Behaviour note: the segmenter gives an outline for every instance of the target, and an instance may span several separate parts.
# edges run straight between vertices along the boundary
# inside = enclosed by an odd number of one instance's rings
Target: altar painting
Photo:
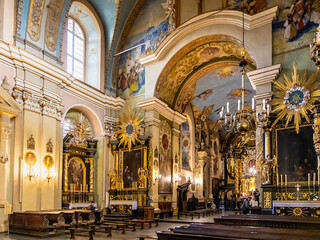
[[[128,149],[120,150],[120,162],[119,164],[122,176],[121,180],[123,185],[122,185],[124,189],[135,189],[138,187],[139,173],[139,168],[143,168],[146,169],[147,165],[147,148],[145,147],[140,147],[138,148],[134,148],[129,151]]]
[[[294,127],[293,128],[279,129],[276,131],[277,143],[277,153],[279,168],[279,174],[287,174],[289,183],[290,182],[308,181],[308,173],[312,174],[316,172],[317,166],[317,159],[313,144],[313,130],[311,126],[300,127],[300,132],[301,133],[297,134]]]
[[[124,49],[128,49],[137,46],[137,47],[122,54],[119,65],[118,94],[122,97],[126,98],[132,96],[143,94],[145,91],[145,68],[139,63],[139,59],[153,53],[160,44],[165,38],[168,32],[168,21],[166,18],[166,14],[161,4],[165,2],[164,0],[148,0],[145,4],[136,20],[130,32]]]
[[[69,189],[73,188],[76,191],[80,191],[82,186],[85,186],[85,180],[86,168],[83,162],[80,158],[73,158],[69,161],[68,170],[68,187]]]
[[[164,193],[168,194],[172,193],[172,157],[164,156],[165,155],[160,155],[160,167],[159,184],[158,189],[159,193]]]

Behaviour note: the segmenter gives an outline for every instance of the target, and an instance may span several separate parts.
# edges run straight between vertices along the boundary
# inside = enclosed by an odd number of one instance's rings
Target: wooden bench
[[[139,235],[138,238],[139,240],[152,239],[157,239],[159,238],[155,236],[145,235]]]
[[[217,224],[228,225],[247,226],[266,227],[286,228],[297,229],[316,229],[314,230],[320,229],[320,219],[312,217],[300,217],[286,216],[264,215],[229,215],[227,216],[223,216],[220,218],[214,218],[214,222]]]
[[[126,232],[126,225],[125,223],[117,222],[106,222],[104,221],[101,225],[104,227],[112,227],[112,230],[117,230],[121,231],[122,234],[125,234]]]
[[[88,236],[89,238],[89,240],[93,240],[93,236],[95,235],[95,229],[93,228],[88,229],[82,228],[69,228],[70,234],[70,239],[75,239],[75,236],[87,237]],[[87,232],[88,232],[88,235],[84,234],[82,233]]]
[[[140,223],[141,227],[141,230],[145,229],[144,228],[144,224],[147,223],[149,224],[149,228],[152,228],[152,222],[154,222],[154,220],[152,219],[134,219],[131,221],[136,223],[136,224]]]

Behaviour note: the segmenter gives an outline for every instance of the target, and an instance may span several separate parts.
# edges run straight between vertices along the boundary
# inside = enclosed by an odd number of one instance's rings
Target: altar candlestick
[[[255,106],[255,102],[253,101],[255,101],[253,97],[252,99],[252,110],[254,110]]]
[[[229,102],[227,102],[227,110],[226,108],[228,114],[229,112]]]
[[[318,188],[320,185],[320,167],[318,170]]]
[[[308,173],[308,186],[310,186],[310,173]]]
[[[280,177],[281,187],[283,186],[283,175],[281,173]]]
[[[262,106],[262,110],[265,111],[266,111],[266,101],[267,100],[263,99]]]
[[[270,106],[271,105],[267,104],[267,115],[271,114],[270,113]]]
[[[277,174],[276,178],[277,186],[279,186],[279,174]]]
[[[238,111],[240,111],[240,103],[241,103],[239,99],[238,101]]]
[[[223,115],[224,107],[222,107],[220,113],[220,118],[223,118]]]
[[[285,186],[287,186],[287,174],[285,174]]]
[[[313,186],[317,185],[316,184],[316,173],[314,171],[313,176]]]

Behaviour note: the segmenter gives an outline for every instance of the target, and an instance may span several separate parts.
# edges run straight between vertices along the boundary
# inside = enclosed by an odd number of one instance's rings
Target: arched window
[[[85,52],[85,36],[83,31],[79,24],[73,19],[72,18],[68,18],[67,35],[67,72],[71,74],[76,78],[80,80],[84,80],[84,76]]]

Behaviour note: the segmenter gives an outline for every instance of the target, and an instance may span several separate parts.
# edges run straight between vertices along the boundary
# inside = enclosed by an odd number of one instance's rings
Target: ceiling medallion
[[[316,90],[320,87],[320,83],[316,80],[319,75],[318,71],[309,78],[307,78],[307,72],[304,73],[302,77],[298,74],[297,63],[294,61],[293,68],[292,78],[290,80],[284,73],[284,83],[274,81],[275,88],[279,91],[275,91],[274,98],[274,107],[273,112],[277,112],[277,117],[272,126],[276,125],[278,121],[286,119],[285,126],[286,128],[291,121],[294,117],[294,122],[296,129],[296,133],[299,133],[299,126],[301,123],[301,117],[305,118],[307,122],[311,122],[308,116],[308,112],[312,112],[312,105],[316,98],[320,96],[320,90]]]
[[[128,114],[127,116],[124,112],[123,115],[123,119],[120,120],[120,126],[118,131],[120,142],[119,141],[119,146],[123,143],[124,147],[128,147],[129,151],[131,150],[132,146],[133,145],[137,142],[141,142],[139,138],[140,131],[141,131],[140,127],[140,123],[144,120],[142,119],[139,120],[141,113],[141,112],[136,113],[138,112],[134,111],[131,114],[131,111],[129,107]]]

